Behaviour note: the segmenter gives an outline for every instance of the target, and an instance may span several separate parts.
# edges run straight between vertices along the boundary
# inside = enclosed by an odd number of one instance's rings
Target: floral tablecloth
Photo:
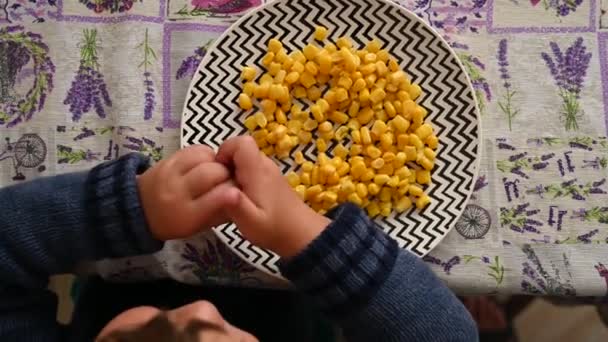
[[[398,0],[433,26],[457,52],[472,80],[482,113],[482,162],[473,197],[452,233],[424,260],[459,294],[486,293],[524,293],[566,296],[607,296],[608,284],[608,194],[608,142],[606,138],[608,109],[608,0]],[[0,0],[0,137],[0,185],[4,186],[38,177],[92,168],[97,163],[136,150],[158,160],[178,149],[180,114],[190,79],[210,43],[241,15],[263,2],[259,0]],[[254,269],[232,253],[209,232],[188,240],[171,242],[157,255],[99,262],[93,267],[104,276],[117,281],[167,277],[190,283],[213,283],[252,286],[281,286],[278,282]]]

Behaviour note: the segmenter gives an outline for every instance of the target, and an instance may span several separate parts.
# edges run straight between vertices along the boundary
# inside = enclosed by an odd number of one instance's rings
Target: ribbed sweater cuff
[[[133,255],[146,254],[155,252],[162,248],[163,243],[153,238],[149,231],[142,206],[139,197],[136,177],[149,167],[149,159],[137,153],[131,153],[113,161],[101,164],[91,170],[86,182],[87,197],[86,204],[86,210],[88,226],[94,228],[94,234],[98,235],[99,243],[109,247],[111,257],[121,257]]]
[[[365,214],[362,210],[351,204],[345,204],[327,214],[333,221],[305,250],[290,260],[282,260],[279,264],[281,272],[301,291],[312,297],[320,309],[329,315],[337,318],[364,306],[384,282],[392,270],[399,250],[396,242],[386,236]]]

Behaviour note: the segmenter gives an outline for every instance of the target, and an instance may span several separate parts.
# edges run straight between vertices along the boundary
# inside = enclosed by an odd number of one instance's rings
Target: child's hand
[[[138,177],[138,188],[144,212],[152,234],[156,239],[165,240],[184,238],[227,221],[222,208],[237,202],[239,193],[230,180],[230,172],[225,166],[215,161],[215,152],[207,146],[199,145],[182,149],[169,158],[161,161],[156,165]]]
[[[258,246],[272,250],[284,257],[294,256],[315,239],[330,222],[327,218],[316,213],[303,202],[290,187],[282,175],[278,167],[268,158],[261,154],[254,140],[250,137],[236,137],[225,142],[219,149],[216,161],[235,169],[235,179],[242,191],[237,195],[237,200],[227,205],[225,211],[236,224],[247,239]]]

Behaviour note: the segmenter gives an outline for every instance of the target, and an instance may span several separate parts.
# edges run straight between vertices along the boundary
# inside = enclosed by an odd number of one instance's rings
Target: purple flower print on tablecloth
[[[187,57],[183,60],[180,66],[177,71],[176,76],[177,80],[187,77],[188,78],[192,78],[197,70],[200,63],[204,57],[213,41],[208,41],[205,45],[198,48],[194,50],[194,54]]]
[[[538,171],[545,170],[549,165],[550,160],[555,157],[555,153],[549,153],[539,156],[533,156],[535,157],[528,156],[527,152],[513,154],[507,159],[501,160],[497,160],[496,165],[498,170],[504,173],[508,173],[516,175],[526,179],[530,178],[526,172],[527,171]]]
[[[527,260],[522,263],[522,275],[521,288],[523,292],[534,294],[542,294],[554,296],[576,296],[576,290],[572,285],[570,279],[562,280],[562,274],[566,273],[571,279],[570,270],[570,262],[566,254],[562,254],[563,267],[557,268],[553,262],[550,265],[555,276],[550,275],[547,270],[542,264],[535,251],[529,244],[525,244],[522,248]]]
[[[72,120],[77,122],[87,113],[94,108],[95,111],[100,118],[105,118],[107,115],[104,106],[112,106],[112,102],[102,75],[99,71],[99,67],[97,49],[97,29],[83,29],[83,39],[80,44],[80,66],[76,73],[64,102],[65,105],[69,105],[69,110],[72,115]]]
[[[498,103],[500,109],[507,118],[508,125],[511,132],[512,128],[512,122],[515,116],[519,115],[519,110],[513,105],[513,98],[517,93],[513,88],[511,81],[510,82],[511,77],[508,69],[509,65],[508,58],[508,44],[507,39],[502,39],[499,43],[498,55],[497,56],[500,75],[502,82],[502,86],[504,89],[504,93],[501,100]]]
[[[481,262],[482,264],[487,265],[488,271],[487,275],[493,278],[497,286],[501,285],[504,279],[505,269],[500,260],[500,256],[496,256],[493,258],[486,256],[481,256],[481,257],[470,255],[464,255],[463,258],[465,264],[468,264],[473,261],[477,260]]]
[[[156,54],[154,50],[149,44],[149,40],[148,29],[146,29],[144,41],[136,47],[143,50],[143,60],[138,67],[143,68],[143,76],[144,80],[143,83],[145,91],[144,98],[144,120],[148,120],[152,118],[153,112],[156,105],[154,84],[149,71],[148,67],[152,65],[152,60],[157,60]]]
[[[58,164],[75,164],[83,161],[87,162],[99,160],[100,153],[95,153],[88,149],[80,149],[67,146],[63,145],[57,145],[56,152],[57,150],[57,156]]]
[[[584,183],[577,183],[577,179],[572,179],[561,183],[557,183],[546,185],[540,184],[526,190],[526,194],[532,194],[537,195],[542,198],[546,195],[552,198],[558,198],[569,197],[572,199],[580,201],[585,201],[590,195],[599,195],[607,193],[604,187],[606,184],[606,179],[603,178],[595,181]]]
[[[56,9],[56,0],[5,0],[0,2],[0,24],[21,22],[42,23],[46,21],[45,18],[50,11]]]
[[[440,32],[449,42],[454,34],[479,33],[482,26],[485,24],[483,16],[487,4],[487,0],[471,0],[467,1],[463,0],[458,1],[450,0],[399,0],[398,2],[415,13]]]
[[[427,255],[423,257],[423,261],[427,262],[427,263],[440,266],[443,271],[448,275],[450,275],[453,267],[459,265],[461,262],[461,258],[458,256],[454,256],[451,258],[445,261],[440,260],[440,259],[430,255]]]
[[[23,26],[8,26],[0,28],[0,125],[6,125],[6,127],[13,127],[20,123],[30,120],[34,114],[42,110],[46,102],[47,97],[53,89],[53,75],[55,71],[55,67],[49,56],[49,48],[43,41],[41,35],[25,30]],[[18,94],[14,88],[17,76],[27,66],[33,68],[34,79],[30,88],[23,94]]]
[[[257,270],[241,258],[233,253],[222,242],[204,241],[204,248],[199,249],[191,243],[185,242],[181,257],[189,263],[181,267],[181,271],[190,271],[203,283],[214,283],[227,281],[232,284],[244,285],[252,281],[257,281],[255,278],[247,276],[247,273],[251,273]]]
[[[486,68],[485,64],[477,57],[470,54],[462,53],[458,53],[459,58],[463,64],[471,80],[479,106],[480,112],[484,114],[488,102],[492,100],[492,93],[489,84],[483,74]]]
[[[500,208],[500,216],[499,220],[502,227],[507,228],[511,230],[522,234],[527,232],[531,233],[540,234],[539,228],[544,224],[537,219],[537,215],[541,212],[537,209],[529,209],[531,203],[524,203],[511,208]]]
[[[88,8],[96,13],[110,12],[111,13],[119,13],[126,12],[132,9],[133,5],[138,2],[143,2],[143,0],[79,0],[79,2]]]
[[[589,222],[595,222],[603,224],[608,224],[608,207],[593,206],[589,208],[581,208],[577,210],[573,211],[571,218],[574,219],[578,219],[582,221]]]
[[[531,6],[536,6],[540,4],[548,11],[553,11],[557,17],[563,17],[567,16],[572,13],[576,12],[577,8],[583,3],[583,0],[530,0]]]
[[[186,4],[178,11],[175,13],[184,16],[205,16],[210,17],[232,15],[242,13],[251,8],[256,7],[262,4],[262,0],[191,0],[190,7]]]
[[[592,55],[592,53],[587,53],[586,48],[583,44],[583,39],[579,37],[572,46],[569,47],[564,54],[556,42],[551,42],[550,45],[552,57],[549,53],[543,52],[541,55],[551,74],[559,90],[559,95],[562,100],[561,114],[561,119],[565,124],[566,131],[574,130],[578,130],[578,120],[584,114],[579,101],[584,82]]]
[[[128,136],[125,138],[126,142],[122,146],[128,150],[141,153],[150,157],[153,161],[157,162],[161,160],[163,156],[163,152],[164,146],[157,146],[156,142],[146,137],[138,138],[132,136]]]

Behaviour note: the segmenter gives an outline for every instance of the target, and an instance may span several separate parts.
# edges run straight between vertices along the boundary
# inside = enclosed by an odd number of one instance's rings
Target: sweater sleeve
[[[37,179],[33,181],[0,189],[0,202],[3,206],[0,216],[0,340],[12,340],[35,341],[39,340],[50,341],[59,340],[60,329],[56,322],[56,297],[46,290],[49,276],[73,271],[80,262],[112,257],[123,257],[156,252],[162,247],[162,242],[154,240],[149,232],[139,199],[136,176],[148,168],[148,159],[136,154],[130,154],[113,161],[98,165],[89,172],[75,173]]]
[[[396,243],[385,234],[359,209],[353,205],[347,204],[339,207],[328,215],[333,221],[322,234],[303,251],[292,259],[280,261],[280,270],[301,291],[308,295],[321,310],[340,325],[347,340],[353,341],[477,341],[478,337],[475,324],[467,310],[448,288],[442,283],[422,261],[411,253],[399,249]]]

